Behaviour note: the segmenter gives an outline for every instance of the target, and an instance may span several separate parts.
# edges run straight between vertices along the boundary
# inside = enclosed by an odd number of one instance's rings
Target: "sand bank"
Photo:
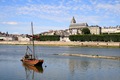
[[[82,57],[95,58],[107,59],[120,60],[120,57],[114,56],[106,56],[94,55],[82,54],[70,54],[64,53],[62,54],[53,54],[55,55],[68,56],[73,56]]]

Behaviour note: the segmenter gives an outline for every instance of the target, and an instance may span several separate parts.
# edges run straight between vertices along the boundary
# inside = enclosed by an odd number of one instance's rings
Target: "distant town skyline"
[[[101,27],[108,26],[115,26],[120,25],[120,4],[120,0],[0,0],[0,31],[3,32],[7,32],[11,34],[30,34],[30,23],[33,22],[34,24],[34,32],[36,33],[40,33],[45,31],[52,30],[68,29],[72,18],[74,15],[75,19],[76,17],[77,23],[84,22],[89,24],[87,25],[98,25]]]

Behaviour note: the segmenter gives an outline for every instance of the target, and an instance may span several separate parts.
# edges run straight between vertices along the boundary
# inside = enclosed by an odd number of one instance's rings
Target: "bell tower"
[[[71,23],[76,23],[76,21],[74,17],[74,15],[71,21]]]

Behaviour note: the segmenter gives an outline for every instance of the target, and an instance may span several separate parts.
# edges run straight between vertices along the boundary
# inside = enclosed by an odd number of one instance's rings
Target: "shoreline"
[[[34,41],[35,45],[49,46],[74,46],[87,47],[119,47],[120,49],[120,42],[70,42],[56,41],[35,41],[35,43]],[[0,44],[11,45],[27,45],[31,43],[28,41],[0,41]]]

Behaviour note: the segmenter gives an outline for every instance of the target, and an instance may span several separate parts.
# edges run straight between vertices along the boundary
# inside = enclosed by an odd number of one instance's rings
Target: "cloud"
[[[14,25],[17,25],[18,23],[19,22],[15,22],[11,21],[12,22],[2,22],[2,24]]]
[[[111,4],[112,0],[108,1],[100,1],[99,3],[99,0],[91,0],[86,2],[82,0],[70,0],[68,1],[64,0],[60,0],[57,4],[53,3],[54,4],[30,4],[22,6],[17,7],[16,11],[18,15],[22,15],[27,16],[36,17],[42,19],[48,20],[56,22],[67,23],[67,25],[66,25],[67,27],[73,15],[74,16],[76,17],[74,18],[80,18],[76,20],[79,22],[80,19],[80,22],[87,22],[89,25],[89,23],[93,25],[102,25],[100,24],[104,25],[105,24],[101,24],[106,22],[107,23],[113,21],[111,20],[118,21],[114,19],[116,18],[114,17],[119,17],[120,13],[120,3],[116,0],[114,0],[118,3]],[[118,23],[116,24],[115,22],[116,26]]]
[[[54,15],[59,14],[66,14],[62,12],[69,10],[67,9],[70,9],[64,6],[60,6],[56,5],[58,6],[54,5],[26,5],[28,6],[23,6],[18,8],[18,12],[21,14],[28,14],[37,13],[35,12],[39,13],[52,14]]]
[[[32,0],[28,0],[28,2],[32,2]]]
[[[18,12],[18,14],[29,14],[33,15],[38,13],[39,15],[42,14],[47,15],[51,15],[51,17],[54,16],[60,16],[61,18],[61,15],[67,16],[70,15],[78,14],[78,12],[81,13],[85,14],[83,13],[87,12],[92,12],[99,13],[103,10],[104,11],[109,11],[109,13],[114,14],[120,14],[120,4],[116,4],[104,3],[98,3],[98,1],[96,0],[95,1],[91,0],[91,4],[81,4],[84,2],[81,0],[71,0],[65,3],[65,2],[66,1],[62,0],[61,3],[57,4],[58,5],[44,4],[33,4],[22,6],[17,8]]]
[[[70,17],[69,11],[70,9],[71,8],[59,5],[25,5],[27,6],[22,6],[18,8],[17,9],[17,14],[20,15],[25,15],[34,16],[39,18],[51,20],[60,22],[68,20],[68,17]]]
[[[120,15],[120,4],[113,4],[115,5],[111,4],[98,4],[96,7],[97,9],[106,11],[107,13],[117,15],[115,14]]]
[[[11,19],[12,17],[13,21],[14,21],[13,17],[14,19],[17,15],[17,19],[21,20],[25,18],[26,18],[26,21],[29,21],[31,19],[37,21],[41,20],[48,21],[48,19],[51,23],[52,21],[54,22],[50,24],[59,24],[56,22],[62,22],[64,24],[68,23],[68,25],[71,19],[73,15],[75,18],[79,18],[80,22],[86,22],[94,24],[98,24],[98,25],[103,22],[108,22],[104,20],[109,20],[109,23],[112,16],[113,17],[118,17],[119,19],[120,11],[120,1],[118,0],[102,0],[104,1],[98,0],[85,0],[87,1],[81,0],[58,0],[60,1],[54,0],[50,1],[50,2],[35,0],[28,0],[24,2],[26,3],[25,4],[15,5],[8,5],[4,7],[5,6],[0,6],[1,11],[0,14],[0,18],[3,19]],[[15,22],[4,22],[4,24],[16,25],[19,23]],[[11,1],[16,1],[17,4],[17,0],[13,0]],[[23,0],[18,0],[18,2],[22,1]],[[4,0],[2,1],[6,1],[8,0]],[[9,13],[9,15],[7,14],[5,13]],[[55,1],[57,1],[57,2],[53,2]],[[4,16],[5,18],[2,17]],[[115,21],[115,18],[114,19]]]

